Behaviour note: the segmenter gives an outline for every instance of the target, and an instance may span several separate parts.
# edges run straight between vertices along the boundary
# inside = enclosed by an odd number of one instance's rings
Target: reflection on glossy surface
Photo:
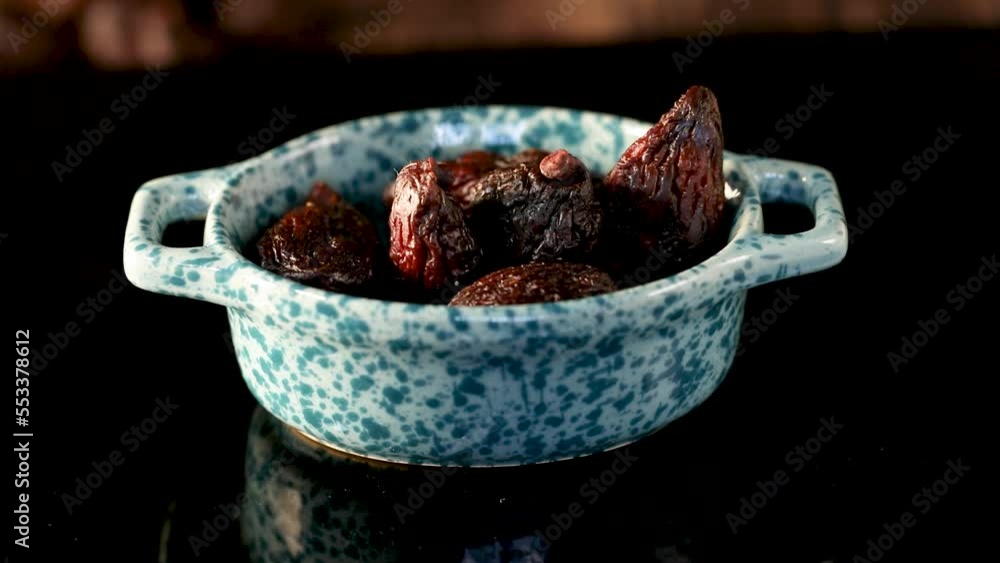
[[[254,415],[248,440],[246,460],[247,495],[252,499],[242,523],[243,534],[253,561],[261,562],[300,561],[395,561],[399,557],[391,538],[396,524],[372,508],[378,504],[379,491],[367,486],[371,481],[359,478],[365,466],[333,455],[302,439],[260,408]],[[400,471],[389,467],[375,468],[371,471]]]
[[[630,510],[628,498],[634,495],[640,470],[631,468],[639,458],[628,448],[584,460],[520,468],[484,469],[431,468],[374,462],[330,450],[305,439],[259,408],[252,419],[246,454],[246,511],[241,520],[243,538],[253,562],[433,561],[478,563],[572,561],[594,549],[622,555],[615,561],[690,561],[673,545],[653,545],[653,535],[663,537],[662,531],[635,524],[634,516],[643,512]],[[607,544],[610,538],[623,544],[619,549]],[[633,550],[644,554],[640,558],[627,555]]]

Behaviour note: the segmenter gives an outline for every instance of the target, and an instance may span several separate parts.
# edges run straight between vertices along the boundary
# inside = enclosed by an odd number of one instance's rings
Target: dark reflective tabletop
[[[7,321],[14,330],[30,328],[36,346],[52,343],[51,356],[32,378],[31,553],[8,550],[11,561],[350,561],[537,561],[680,562],[751,561],[838,562],[971,561],[992,533],[990,479],[993,355],[996,346],[997,286],[981,276],[969,298],[956,295],[997,253],[995,172],[998,44],[996,33],[902,31],[887,40],[873,33],[722,37],[679,74],[670,55],[685,46],[683,39],[618,47],[432,54],[358,59],[268,50],[235,52],[211,64],[174,70],[80,165],[58,182],[51,163],[104,118],[116,117],[109,104],[140,82],[144,73],[103,73],[73,63],[0,82],[8,144],[0,225]],[[276,143],[340,121],[389,111],[461,103],[484,73],[499,82],[490,102],[568,106],[654,120],[689,84],[706,84],[720,97],[727,149],[813,163],[833,171],[853,233],[847,260],[834,269],[750,291],[738,357],[721,385],[703,404],[668,427],[618,452],[532,467],[447,471],[369,463],[313,447],[255,408],[232,353],[224,308],[117,286],[125,221],[135,189],[150,178],[241,160],[240,144],[283,108],[295,116]],[[787,119],[821,86],[833,95],[789,133]],[[802,227],[793,209],[765,209],[767,229],[782,233]],[[172,226],[166,240],[177,247],[199,244],[202,224]],[[930,165],[922,156],[948,128],[961,136]],[[159,401],[177,405],[164,420],[152,422]],[[941,309],[950,320],[927,330]]]
[[[163,550],[167,561],[246,558],[252,561],[398,561],[416,560],[484,562],[505,561],[521,562],[571,560],[592,557],[608,560],[687,562],[690,553],[705,552],[705,504],[713,504],[712,470],[692,471],[686,468],[663,466],[648,452],[654,441],[574,461],[523,468],[485,469],[405,466],[371,461],[330,450],[307,439],[258,408],[249,424],[242,491],[206,499],[178,498],[165,520]],[[640,489],[644,500],[635,502]]]

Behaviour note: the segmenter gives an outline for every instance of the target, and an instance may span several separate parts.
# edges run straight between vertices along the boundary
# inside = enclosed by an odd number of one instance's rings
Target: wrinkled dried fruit
[[[492,170],[506,165],[506,161],[498,154],[487,151],[472,151],[460,155],[456,160],[439,162],[439,182],[451,198],[463,209],[467,208],[470,202],[470,190],[481,177]]]
[[[508,168],[523,164],[531,166],[536,165],[551,152],[544,150],[531,148],[522,151],[510,157],[504,159],[499,163],[498,168]]]
[[[439,168],[439,183],[449,196],[464,209],[469,208],[471,195],[470,191],[478,180],[489,172],[498,168],[509,168],[522,163],[532,165],[536,164],[549,153],[539,149],[527,149],[508,158],[491,151],[479,150],[463,153],[453,160],[436,162]],[[391,207],[395,186],[395,180],[383,189],[382,199],[387,207]]]
[[[483,177],[470,190],[468,214],[478,240],[491,260],[501,264],[521,263],[529,261],[582,260],[594,247],[600,234],[603,213],[589,173],[583,163],[564,149],[550,154],[540,151],[519,155],[519,164],[494,170]]]
[[[447,284],[458,282],[470,274],[478,266],[481,252],[466,223],[461,209],[445,192],[440,183],[441,172],[434,158],[408,164],[400,171],[395,184],[395,196],[389,216],[390,238],[390,257],[404,279],[418,284],[430,292],[442,288]]]
[[[496,305],[560,300],[599,294],[672,274],[707,257],[723,244],[730,210],[725,204],[721,119],[714,95],[704,87],[693,87],[643,136],[634,142],[605,177],[594,177],[581,160],[563,148],[552,152],[532,148],[508,157],[484,149],[467,152],[445,162],[431,158],[406,165],[382,195],[389,208],[389,253],[379,253],[375,229],[362,215],[326,186],[317,186],[305,204],[290,211],[257,242],[263,266],[282,275],[327,289],[423,303],[447,301],[450,292],[494,269],[453,298],[452,305]]]
[[[706,241],[714,240],[723,222],[725,200],[723,170],[723,138],[720,113],[715,96],[706,88],[697,86],[689,89],[659,121],[656,125],[631,145],[605,179],[610,218],[608,223],[614,225],[615,246],[637,246],[644,251],[654,249],[677,259],[693,256]]]
[[[589,265],[562,262],[556,263],[545,263],[537,262],[502,269],[489,274],[463,289],[453,298],[449,305],[454,306],[493,306],[558,301],[592,296],[610,292],[615,290],[614,282],[607,274]]]
[[[378,241],[375,228],[366,218],[326,184],[320,182],[315,184],[305,204],[291,210],[265,232],[257,244],[262,267],[285,277],[328,290],[356,293],[363,292],[366,285],[373,279],[377,262]]]

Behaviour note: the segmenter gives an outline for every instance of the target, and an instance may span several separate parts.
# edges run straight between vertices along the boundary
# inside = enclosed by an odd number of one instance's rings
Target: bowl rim
[[[649,302],[677,294],[708,277],[724,277],[735,273],[747,259],[763,252],[760,248],[751,252],[752,239],[764,232],[760,185],[743,166],[754,161],[787,162],[741,155],[724,150],[724,168],[735,167],[743,177],[742,196],[726,244],[715,253],[694,266],[657,280],[595,296],[550,302],[495,306],[452,306],[445,304],[420,304],[344,294],[311,287],[266,270],[247,258],[235,243],[239,239],[231,228],[227,210],[240,186],[239,177],[250,168],[280,165],[318,148],[318,144],[345,129],[362,130],[387,119],[425,113],[455,113],[460,115],[487,116],[489,111],[528,110],[532,112],[595,116],[617,121],[621,126],[646,130],[654,124],[623,115],[564,107],[509,104],[492,104],[470,107],[447,106],[398,111],[367,116],[330,125],[299,136],[250,159],[200,171],[198,178],[186,180],[190,183],[212,183],[205,219],[204,244],[241,269],[241,285],[256,284],[264,291],[289,294],[313,307],[322,304],[340,309],[383,308],[382,313],[390,318],[421,313],[425,322],[446,321],[457,316],[465,323],[504,323],[550,319],[570,313],[589,311],[597,304],[628,310],[648,306]],[[705,293],[704,300],[721,299],[764,282],[736,284]],[[816,167],[800,163],[786,163],[820,170]],[[766,235],[770,237],[794,237],[798,235]],[[240,305],[222,303],[238,309]],[[191,177],[190,173],[173,176]],[[261,307],[244,308],[259,311]]]

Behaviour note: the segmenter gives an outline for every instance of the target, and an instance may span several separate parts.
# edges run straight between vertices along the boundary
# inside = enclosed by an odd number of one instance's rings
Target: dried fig
[[[498,168],[487,174],[471,188],[467,212],[478,239],[491,261],[501,264],[513,264],[531,261],[582,260],[594,248],[599,236],[603,219],[603,213],[589,173],[584,164],[564,149],[550,154],[538,152],[510,167]]]
[[[264,233],[257,245],[262,267],[285,277],[324,289],[354,293],[362,292],[375,275],[378,241],[375,229],[366,217],[354,208],[326,184],[322,182],[315,184],[306,202],[290,211]]]
[[[528,264],[505,268],[491,273],[473,283],[462,290],[448,304],[454,306],[494,306],[556,301],[586,297],[614,291],[614,282],[607,274],[589,265],[562,262],[554,263],[535,262]]]
[[[418,284],[428,291],[437,290],[464,278],[476,269],[482,254],[466,223],[461,209],[441,187],[441,169],[433,158],[408,164],[400,171],[395,184],[395,195],[389,216],[390,238],[390,258],[404,279]]]
[[[697,254],[705,243],[714,239],[723,224],[725,198],[722,166],[723,156],[723,137],[720,114],[716,98],[708,88],[697,86],[689,89],[654,126],[627,149],[604,181],[610,219],[614,226],[612,249],[637,246],[640,252],[655,249],[680,261]]]

